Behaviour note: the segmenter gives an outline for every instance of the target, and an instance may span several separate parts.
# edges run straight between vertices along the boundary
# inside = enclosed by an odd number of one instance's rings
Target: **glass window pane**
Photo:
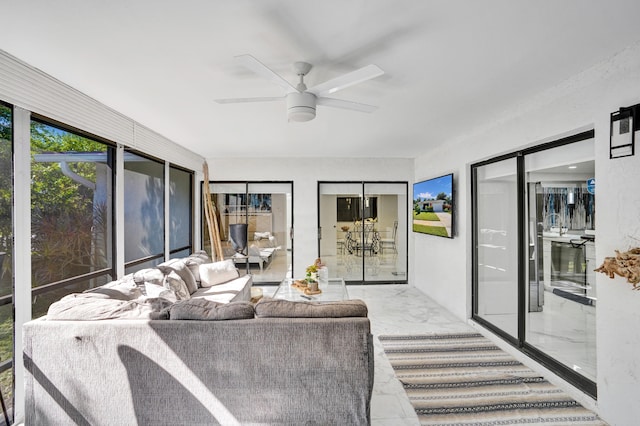
[[[232,258],[241,274],[251,273],[255,283],[278,283],[291,274],[292,244],[290,231],[292,224],[292,184],[287,182],[211,182],[210,187],[213,203],[216,207],[224,259]],[[242,240],[240,245],[233,245],[231,231],[238,224],[246,224],[247,235],[246,243]],[[210,251],[208,226],[205,220],[203,224],[205,250]],[[245,250],[240,251],[243,245]]]
[[[31,121],[32,182],[31,186],[32,208],[32,262],[33,288],[110,267],[112,263],[112,190],[113,174],[111,164],[113,148],[97,141],[36,121]]]
[[[3,303],[0,308],[0,391],[9,412],[13,412],[13,401],[14,381],[13,370],[9,367],[14,355],[14,344],[13,340],[14,328],[13,305],[12,301],[13,287],[12,253],[13,247],[13,217],[12,213],[13,199],[13,158],[12,135],[12,111],[10,107],[0,104],[0,169],[3,173],[0,173],[0,294]]]
[[[164,261],[164,258],[157,258],[131,266],[126,266],[125,269],[125,275],[127,275],[138,271],[146,268],[150,268],[154,267],[158,265]]]
[[[408,186],[404,183],[365,183],[365,190],[364,205],[365,217],[370,217],[371,226],[367,231],[364,238],[365,282],[384,282],[403,281],[407,279],[407,222],[408,218],[407,201]],[[368,211],[372,212],[367,215]],[[375,208],[375,212],[371,209]]]
[[[363,212],[363,183],[322,182],[319,187],[320,201],[319,208],[321,235],[320,242],[320,257],[327,266],[330,277],[342,277],[347,281],[363,281],[364,277],[363,270],[364,265],[362,245],[363,234],[366,227],[362,227]],[[377,213],[377,203],[375,210],[370,199],[369,207],[366,211],[370,216]]]
[[[14,322],[13,317],[13,305],[10,303],[0,307],[0,389],[3,400],[9,412],[13,411],[10,409],[13,405],[13,400],[14,382],[13,371],[9,362],[13,357],[13,326]]]
[[[291,252],[292,244],[290,231],[292,222],[292,183],[262,183],[252,182],[247,185],[249,208],[248,213],[249,249],[249,261],[250,269],[255,283],[276,283],[281,281],[290,274],[292,257]],[[247,265],[239,265],[241,269]]]
[[[576,143],[538,152],[525,156],[525,167],[528,190],[528,211],[530,260],[528,264],[528,311],[526,317],[526,341],[578,373],[596,382],[596,336],[595,319],[596,315],[595,258],[595,244],[589,237],[595,238],[595,194],[588,190],[587,181],[595,176],[594,139],[589,139]]]
[[[126,151],[124,165],[124,182],[125,192],[124,196],[125,218],[125,263],[146,257],[164,253],[164,164]]]
[[[72,293],[80,293],[88,289],[97,287],[105,284],[113,280],[113,278],[110,274],[106,274],[90,279],[84,280],[67,285],[61,286],[49,291],[34,294],[32,298],[32,316],[34,319],[42,316],[46,314],[50,305],[65,296]]]
[[[192,252],[191,248],[187,249],[186,249],[173,253],[170,254],[170,259],[172,259],[188,257]]]
[[[170,208],[170,228],[169,232],[170,246],[171,251],[182,248],[191,246],[192,222],[192,173],[171,167],[170,170],[170,198],[169,202]]]
[[[513,336],[517,338],[518,286],[518,248],[517,231],[518,219],[516,214],[517,204],[516,159],[513,158],[479,167],[476,170],[476,212],[477,226],[476,230],[477,252],[477,310],[476,314]]]
[[[231,258],[236,252],[230,239],[229,231],[231,225],[241,223],[246,223],[246,183],[215,183],[209,184],[212,201],[217,213],[218,223],[224,258]],[[209,229],[204,213],[202,214],[203,222],[203,248],[212,256],[212,250]],[[241,273],[244,269],[245,268],[241,268]],[[246,255],[246,246],[244,251]]]

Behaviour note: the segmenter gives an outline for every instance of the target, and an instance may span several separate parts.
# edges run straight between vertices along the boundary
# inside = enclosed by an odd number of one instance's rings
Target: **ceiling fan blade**
[[[317,97],[317,105],[320,105],[345,109],[358,111],[368,113],[374,112],[378,107],[370,105],[349,101],[331,98],[321,97]]]
[[[307,90],[319,97],[331,94],[348,87],[377,77],[385,73],[384,71],[376,65],[371,64],[362,68],[327,81]]]
[[[254,57],[248,54],[245,54],[234,57],[238,60],[247,68],[255,73],[280,86],[288,93],[294,92],[298,92],[295,86],[289,83],[289,82],[262,63]]]
[[[216,99],[215,102],[221,104],[241,103],[256,102],[264,102],[284,100],[285,99],[284,95],[279,97],[265,97],[243,98],[236,98],[220,99]]]

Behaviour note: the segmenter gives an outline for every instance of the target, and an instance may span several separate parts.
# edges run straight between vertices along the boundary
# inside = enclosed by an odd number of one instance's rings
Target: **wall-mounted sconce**
[[[619,111],[611,113],[610,124],[610,159],[635,155],[635,135],[640,129],[640,103],[630,107],[621,107]]]

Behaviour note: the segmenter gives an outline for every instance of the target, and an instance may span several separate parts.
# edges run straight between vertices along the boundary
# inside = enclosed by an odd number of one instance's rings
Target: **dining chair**
[[[385,249],[392,249],[397,254],[397,235],[398,221],[396,220],[393,225],[392,234],[391,238],[381,238],[380,243],[381,252],[384,254]]]

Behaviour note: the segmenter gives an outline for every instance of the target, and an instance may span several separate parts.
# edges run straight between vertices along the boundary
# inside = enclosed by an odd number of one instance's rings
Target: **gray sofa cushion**
[[[330,302],[316,302],[292,301],[268,298],[262,298],[255,306],[256,317],[311,318],[330,318],[353,317],[367,317],[368,313],[366,304],[361,300],[350,300]]]
[[[168,309],[172,303],[162,298],[147,298],[143,297],[135,300],[104,299],[102,294],[81,293],[83,294],[71,294],[50,305],[47,315],[47,320],[95,320],[118,319],[168,319]]]
[[[180,301],[171,306],[169,315],[171,320],[221,320],[250,319],[254,319],[254,310],[253,305],[249,302],[240,302],[220,303],[198,298],[184,301]]]

